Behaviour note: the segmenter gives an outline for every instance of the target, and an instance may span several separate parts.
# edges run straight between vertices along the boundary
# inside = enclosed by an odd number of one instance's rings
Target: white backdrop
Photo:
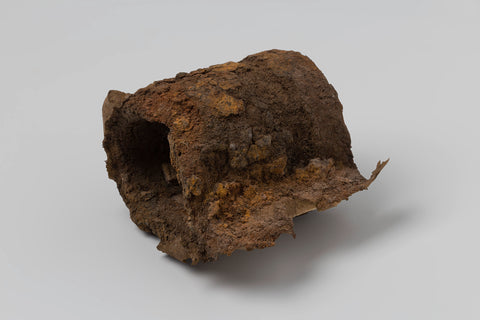
[[[479,192],[479,142],[480,1],[237,1],[0,1],[0,213],[0,319],[296,319],[480,319]],[[156,80],[209,65],[242,59],[246,55],[272,48],[297,50],[309,56],[337,89],[352,138],[354,157],[362,173],[368,176],[378,160],[392,159],[369,190],[356,194],[337,208],[295,219],[296,240],[282,235],[275,247],[223,257],[216,263],[193,267],[179,263],[156,250],[157,240],[142,233],[132,222],[113,181],[107,179],[104,160],[101,106],[109,88],[132,92]]]

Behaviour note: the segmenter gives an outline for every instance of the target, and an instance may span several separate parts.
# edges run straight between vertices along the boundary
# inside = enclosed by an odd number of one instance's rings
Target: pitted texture
[[[251,249],[272,246],[281,233],[293,234],[293,217],[314,209],[323,210],[334,206],[354,193],[367,188],[386,163],[380,163],[368,181],[358,171],[353,161],[350,138],[342,117],[342,106],[333,87],[309,58],[293,51],[270,50],[249,56],[239,62],[230,62],[187,73],[180,73],[174,78],[157,81],[133,94],[110,90],[103,107],[105,146],[109,177],[116,181],[120,193],[130,211],[132,220],[143,230],[154,234],[160,238],[159,249],[182,261],[191,259],[192,263],[214,260],[221,254],[230,254],[237,249]]]

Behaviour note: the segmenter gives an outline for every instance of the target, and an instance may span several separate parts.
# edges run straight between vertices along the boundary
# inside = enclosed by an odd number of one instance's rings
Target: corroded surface
[[[379,163],[368,181],[358,172],[351,152],[350,137],[342,117],[342,108],[336,92],[313,62],[305,56],[293,51],[270,50],[249,56],[237,63],[231,62],[187,73],[180,73],[174,78],[155,82],[133,94],[110,91],[104,103],[103,112],[105,137],[104,141],[109,177],[116,181],[119,191],[130,211],[132,220],[143,230],[154,234],[160,238],[159,249],[180,260],[193,262],[215,260],[219,254],[230,254],[235,250],[271,247],[282,232],[294,235],[292,218],[314,209],[323,210],[334,206],[354,193],[367,188],[387,162]]]

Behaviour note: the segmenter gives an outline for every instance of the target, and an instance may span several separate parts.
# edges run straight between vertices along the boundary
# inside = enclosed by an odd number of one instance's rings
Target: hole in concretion
[[[168,140],[169,128],[165,125],[161,123],[151,122],[144,120],[140,120],[131,124],[124,141],[126,145],[126,157],[139,181],[142,185],[147,185],[151,188],[158,186],[168,187],[166,189],[176,189],[171,191],[178,192],[180,188],[176,177],[176,173],[171,164],[170,157],[170,148]]]

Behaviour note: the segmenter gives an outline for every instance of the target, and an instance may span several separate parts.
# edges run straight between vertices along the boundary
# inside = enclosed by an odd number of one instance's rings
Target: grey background
[[[274,319],[480,319],[479,194],[478,143],[479,139],[480,1],[414,1],[243,1],[233,2],[189,1],[2,1],[0,5],[0,91],[0,319]],[[344,116],[352,137],[354,157],[362,173],[368,176],[378,160],[392,160],[368,191],[361,192],[327,212],[306,215],[295,220],[296,240],[282,235],[276,247],[250,252],[238,252],[215,263],[192,267],[179,263],[156,250],[157,240],[142,233],[132,222],[112,180],[107,180],[102,142],[101,106],[109,88],[132,92],[156,80],[209,65],[242,59],[246,55],[272,48],[293,49],[309,56],[337,89],[344,108]]]

